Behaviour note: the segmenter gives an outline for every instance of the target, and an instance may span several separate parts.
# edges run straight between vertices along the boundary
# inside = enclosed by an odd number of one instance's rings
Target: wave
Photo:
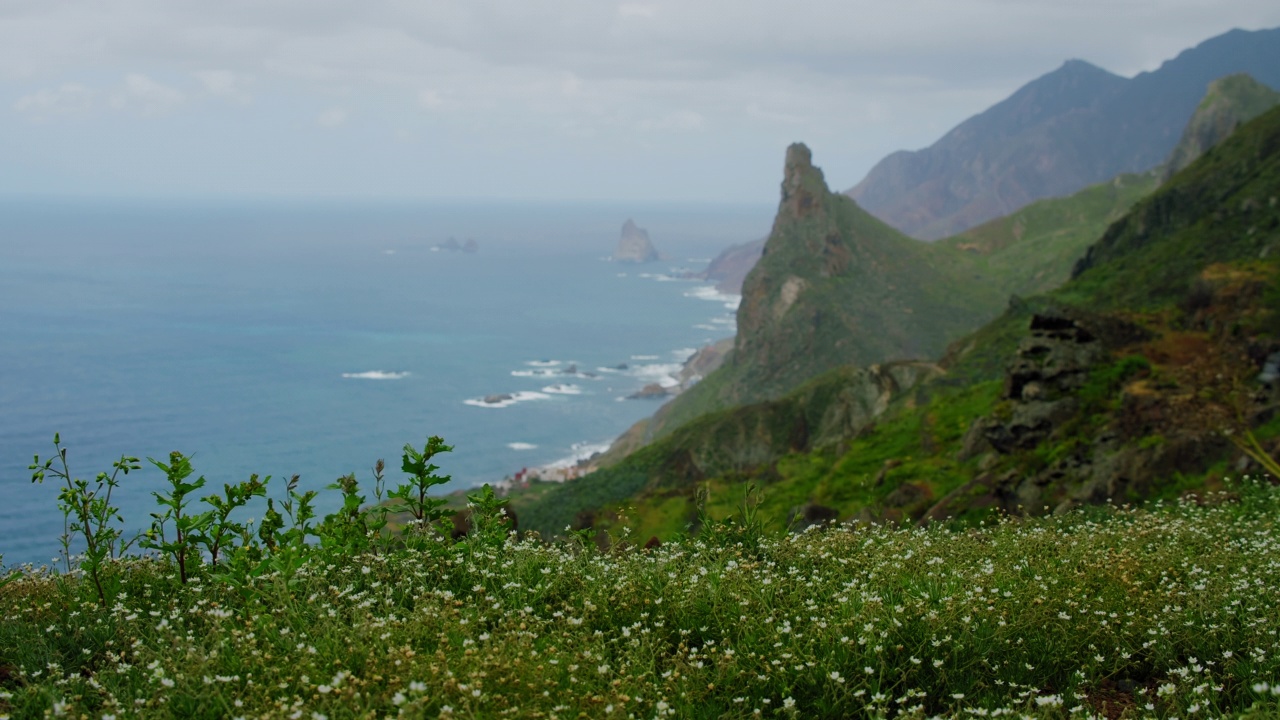
[[[679,384],[678,375],[684,365],[680,363],[656,363],[632,367],[628,374],[640,380],[646,384],[655,383],[665,388],[673,387]]]
[[[537,449],[539,445],[523,442],[513,442],[506,445],[512,450],[521,451],[525,451]]]
[[[741,300],[741,295],[721,292],[713,286],[699,286],[684,293],[684,296],[696,299],[719,302],[724,303],[726,309],[737,310]]]
[[[703,330],[714,331],[720,330],[721,328],[714,325],[704,324],[694,324],[692,327],[695,329],[699,329]]]
[[[553,377],[562,374],[561,371],[548,368],[539,368],[530,370],[513,370],[510,374],[515,377],[542,377],[540,378]]]
[[[582,442],[573,444],[570,449],[572,454],[548,464],[544,467],[551,469],[563,469],[571,467],[584,460],[588,459],[597,453],[601,453],[609,449],[611,442],[595,443]]]
[[[483,397],[464,400],[464,404],[485,408],[505,408],[521,402],[550,399],[550,395],[541,392],[521,391],[520,392],[496,394]]]
[[[583,391],[579,386],[570,384],[554,384],[546,387],[542,388],[542,392],[551,394],[574,395],[580,395]]]
[[[342,373],[340,377],[351,379],[384,380],[398,380],[410,376],[410,372],[391,372],[379,370],[350,373]]]
[[[632,355],[631,358],[633,360],[646,360],[646,361],[659,359],[660,356],[656,355]]]
[[[533,360],[529,361],[526,361],[525,364],[532,367],[554,367],[562,364],[562,361],[558,360]]]

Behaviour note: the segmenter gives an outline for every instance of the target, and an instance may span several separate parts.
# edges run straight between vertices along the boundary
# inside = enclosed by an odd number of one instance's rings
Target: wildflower
[[[401,692],[397,692],[393,695],[392,700],[393,704],[397,706],[402,705],[406,700],[406,696]]]

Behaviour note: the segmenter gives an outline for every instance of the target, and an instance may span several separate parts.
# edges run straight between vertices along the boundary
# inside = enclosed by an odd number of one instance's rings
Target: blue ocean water
[[[755,206],[463,203],[184,203],[13,201],[0,203],[0,549],[6,564],[47,562],[57,554],[62,526],[54,480],[33,486],[28,468],[33,454],[53,455],[53,432],[60,432],[74,474],[90,479],[122,454],[164,459],[172,449],[187,453],[212,490],[257,473],[282,479],[300,473],[303,489],[319,489],[349,471],[368,481],[374,461],[387,458],[391,483],[397,482],[401,447],[438,434],[457,449],[438,461],[454,489],[502,479],[523,467],[547,464],[605,444],[657,405],[619,399],[662,376],[701,344],[732,334],[732,303],[701,283],[669,279],[683,268],[698,270],[723,247],[765,235],[772,208]],[[145,528],[163,479],[157,470],[129,474],[114,497],[131,531]],[[627,216],[646,229],[671,260],[639,267],[606,262]],[[475,254],[432,250],[451,237],[479,242]],[[498,393],[526,400],[489,407],[481,399]],[[318,503],[321,514],[337,508],[337,493],[326,492]]]

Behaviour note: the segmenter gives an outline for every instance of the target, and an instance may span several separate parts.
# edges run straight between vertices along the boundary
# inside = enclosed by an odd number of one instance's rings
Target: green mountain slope
[[[1037,201],[1008,216],[993,220],[955,236],[938,241],[936,245],[956,251],[956,263],[964,263],[973,281],[995,287],[1001,297],[1034,295],[1057,288],[1068,280],[1075,263],[1110,224],[1124,215],[1136,202],[1156,189],[1160,183],[1155,172],[1137,175],[1121,175],[1110,181],[1091,186],[1070,196]]]
[[[831,518],[900,521],[982,516],[986,511],[1038,512],[1109,500],[1124,503],[1211,485],[1230,468],[1246,461],[1220,431],[1252,427],[1265,444],[1280,433],[1273,408],[1280,396],[1254,380],[1268,362],[1280,362],[1280,109],[1246,125],[1112,225],[1076,266],[1071,281],[1056,291],[1011,303],[1002,316],[952,346],[941,366],[892,384],[883,381],[884,368],[833,370],[777,400],[709,415],[678,429],[615,467],[551,490],[555,502],[529,508],[535,526],[558,529],[550,519],[604,528],[624,524],[644,535],[678,532],[692,520],[697,488],[710,490],[710,514],[724,517],[743,496],[744,481],[764,486],[763,516],[777,522]],[[842,428],[820,420],[832,407],[849,420]]]
[[[1223,77],[1209,84],[1207,93],[1200,103],[1165,165],[1163,177],[1167,179],[1187,166],[1206,151],[1230,135],[1238,126],[1251,120],[1280,103],[1280,93],[1258,82],[1248,75],[1243,73]]]
[[[844,365],[866,366],[899,358],[925,358],[939,355],[949,342],[997,314],[1006,302],[998,287],[966,279],[953,249],[933,246],[908,238],[871,216],[845,196],[830,192],[807,147],[796,143],[787,150],[779,210],[762,256],[744,281],[735,347],[721,368],[663,408],[649,425],[648,438],[659,437],[702,414],[742,404],[777,398],[822,373]]]

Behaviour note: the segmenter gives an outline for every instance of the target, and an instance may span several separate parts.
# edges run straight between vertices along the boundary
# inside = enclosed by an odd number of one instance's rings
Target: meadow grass
[[[222,582],[215,566],[194,562],[184,585],[171,554],[111,559],[100,568],[112,593],[104,606],[85,572],[26,567],[0,589],[0,717],[244,717],[305,718],[389,717],[670,718],[1091,717],[1276,717],[1280,712],[1280,489],[1246,479],[1222,494],[1144,508],[1097,508],[1053,518],[1000,521],[969,529],[844,526],[785,536],[726,521],[708,523],[702,537],[645,550],[600,551],[586,541],[552,544],[485,534],[456,544],[426,533],[405,549],[378,542],[359,554],[333,544],[311,543],[296,567],[269,570],[241,584]]]

